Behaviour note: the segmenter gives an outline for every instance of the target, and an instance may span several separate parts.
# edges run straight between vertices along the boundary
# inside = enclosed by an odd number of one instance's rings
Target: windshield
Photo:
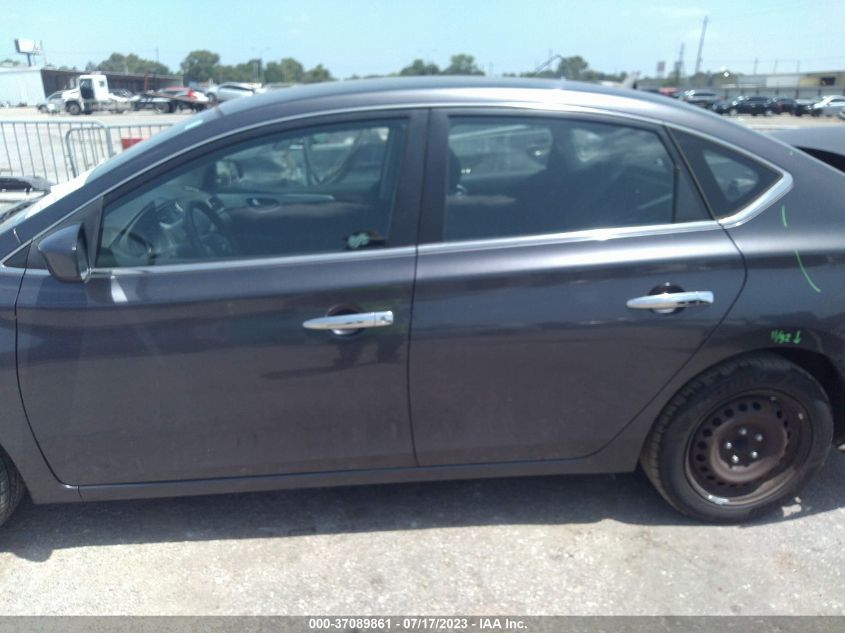
[[[206,110],[183,121],[178,123],[148,139],[135,145],[95,167],[91,173],[91,179],[95,179],[117,167],[124,164],[140,154],[188,130],[198,126],[215,117],[222,116],[222,113],[218,107],[210,110]]]

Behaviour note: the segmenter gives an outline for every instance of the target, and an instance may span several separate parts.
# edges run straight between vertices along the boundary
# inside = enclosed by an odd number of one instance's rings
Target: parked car
[[[133,109],[137,111],[142,110],[154,110],[160,113],[166,113],[171,111],[171,99],[168,97],[157,96],[156,93],[148,92],[147,93],[137,94],[130,99],[130,103]]]
[[[202,92],[183,87],[171,87],[156,91],[152,91],[133,96],[131,100],[132,106],[136,110],[152,109],[161,113],[171,113],[188,109],[196,112],[205,109],[208,104],[208,99]]]
[[[750,114],[754,116],[762,115],[773,115],[775,106],[769,97],[757,96],[740,96],[730,100],[723,100],[716,103],[711,106],[712,110],[720,114],[738,115],[739,114]]]
[[[178,110],[189,109],[195,111],[199,111],[205,108],[209,102],[209,98],[201,91],[187,87],[169,87],[161,91],[162,94],[173,97],[171,112]]]
[[[813,99],[796,99],[796,103],[794,108],[794,112],[795,116],[799,116],[810,115],[813,107],[817,100]]]
[[[436,479],[633,471],[639,464],[670,504],[698,520],[741,521],[789,503],[821,466],[833,440],[845,439],[845,298],[839,290],[845,269],[845,217],[840,210],[844,175],[783,143],[659,96],[634,91],[550,81],[436,78],[349,81],[271,92],[198,114],[122,153],[0,223],[0,347],[4,414],[0,420],[0,518],[7,519],[26,487],[35,503],[144,497]]]
[[[36,107],[39,112],[46,113],[53,113],[62,112],[65,110],[62,95],[64,91],[58,91],[47,96],[44,100],[37,103]]]
[[[211,103],[219,102],[223,102],[244,97],[251,96],[265,92],[265,89],[260,84],[250,83],[227,82],[222,84],[209,87],[206,91],[206,95]]]
[[[826,96],[812,106],[809,113],[814,116],[835,116],[844,110],[845,110],[845,96],[831,95],[833,96]]]
[[[775,114],[781,114],[786,113],[791,114],[795,114],[795,110],[797,105],[797,100],[792,98],[779,96],[771,98],[771,104]]]
[[[701,90],[686,90],[680,94],[679,99],[692,105],[696,105],[701,107],[708,108],[721,99],[719,94],[711,91]]]

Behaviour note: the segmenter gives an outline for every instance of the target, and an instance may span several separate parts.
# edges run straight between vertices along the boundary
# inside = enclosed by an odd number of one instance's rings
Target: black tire
[[[821,386],[803,369],[773,354],[755,354],[728,361],[704,373],[687,384],[666,407],[646,440],[640,460],[646,474],[663,497],[680,512],[698,520],[720,522],[742,522],[781,507],[784,501],[794,497],[801,488],[823,465],[832,441],[833,421],[829,400]]]
[[[75,102],[69,102],[66,107],[66,111],[70,114],[76,116],[82,113],[82,109],[79,103]]]
[[[208,102],[210,106],[212,106],[216,105],[218,100],[216,94],[212,92],[207,94]]]
[[[729,112],[728,110],[729,115],[734,116],[738,115],[739,113],[738,109],[736,108],[730,108]]]
[[[25,488],[24,484],[17,470],[6,453],[0,449],[0,525],[4,524],[8,519],[16,508],[24,494]]]

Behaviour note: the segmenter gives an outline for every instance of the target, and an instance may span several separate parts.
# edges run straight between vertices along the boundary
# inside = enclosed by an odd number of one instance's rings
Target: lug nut
[[[730,441],[726,442],[724,446],[726,450],[731,450],[733,447],[733,445]]]
[[[751,459],[755,460],[758,459],[759,455],[756,451],[751,451],[750,454]]]
[[[748,430],[744,427],[741,427],[738,432],[740,436],[744,436],[747,435]]]
[[[759,434],[756,434],[754,439],[758,442],[762,442],[764,438],[762,434],[758,433]]]
[[[732,463],[736,464],[739,463],[739,457],[735,454],[731,456],[731,459]]]

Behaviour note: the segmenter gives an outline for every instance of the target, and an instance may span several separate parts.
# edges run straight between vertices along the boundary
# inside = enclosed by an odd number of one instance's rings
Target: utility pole
[[[753,75],[755,75],[757,74],[758,64],[758,58],[755,58],[754,60]]]
[[[778,61],[780,60],[776,59],[775,59],[774,63],[773,70],[772,74],[777,74]]]
[[[679,55],[677,60],[675,63],[675,69],[676,83],[680,84],[681,78],[683,71],[684,44],[683,42],[682,42],[680,46]]]
[[[703,20],[701,33],[695,67],[695,73],[696,75],[700,72],[702,60],[702,55],[703,47],[707,25],[709,21],[709,19],[706,15]]]

